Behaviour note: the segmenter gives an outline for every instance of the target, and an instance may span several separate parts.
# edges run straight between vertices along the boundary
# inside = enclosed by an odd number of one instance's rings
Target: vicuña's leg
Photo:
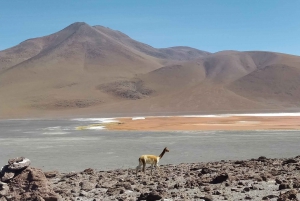
[[[136,176],[138,174],[138,170],[141,169],[142,165],[140,162],[139,164],[136,168]]]
[[[143,171],[145,175],[145,170],[146,164],[143,164]]]
[[[142,159],[143,169],[144,175],[145,173],[146,162],[145,159]]]
[[[156,170],[157,168],[160,174],[161,172],[161,171],[158,164],[156,164],[155,168],[156,166]]]
[[[151,164],[151,176],[152,174],[153,168],[153,164]]]

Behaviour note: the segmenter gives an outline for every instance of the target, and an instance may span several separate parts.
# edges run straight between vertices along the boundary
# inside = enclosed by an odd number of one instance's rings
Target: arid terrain
[[[270,158],[263,156],[252,159],[243,157],[255,153],[265,153],[284,156],[297,152],[300,115],[265,116],[241,115],[242,113],[262,113],[299,112],[300,102],[300,57],[281,53],[260,51],[235,51],[229,50],[212,53],[194,48],[181,46],[165,48],[155,48],[137,41],[118,31],[98,25],[91,26],[83,22],[76,22],[61,30],[50,35],[26,40],[15,46],[0,52],[0,107],[1,155],[26,154],[42,160],[32,163],[40,164],[38,168],[30,165],[27,159],[22,158],[12,159],[1,157],[0,201],[34,200],[39,201],[72,200],[127,200],[163,200],[167,201],[176,200],[298,200],[300,184],[299,174],[300,166],[299,156],[292,155],[293,158]],[[140,173],[136,177],[134,168],[139,152],[171,145],[175,148],[170,153],[170,159],[173,164],[164,164],[150,176],[148,167],[145,175]],[[63,172],[38,169],[54,161],[53,167],[68,165],[77,169],[79,163],[87,168],[80,171]],[[89,167],[89,163],[97,167],[100,154],[105,161],[100,165],[110,167],[121,167],[113,170],[97,170]],[[92,117],[114,117],[115,122],[104,123]],[[228,156],[240,158],[244,160],[228,160]],[[179,163],[192,158],[193,163]],[[204,160],[212,157],[218,158],[218,161]],[[225,115],[236,113],[240,115]]]
[[[166,48],[155,48],[143,43],[139,42],[120,32],[103,26],[91,26],[82,22],[77,22],[51,35],[29,39],[15,46],[0,52],[0,118],[57,117],[88,115],[132,116],[136,113],[141,113],[148,116],[155,113],[178,113],[191,114],[229,112],[293,111],[297,111],[299,107],[300,91],[299,87],[300,65],[300,57],[296,56],[273,52],[253,51],[224,51],[213,53],[182,46]]]
[[[266,200],[275,200],[279,201],[298,200],[300,196],[299,191],[300,186],[299,175],[300,166],[299,161],[299,156],[292,158],[270,159],[263,156],[256,159],[232,161],[226,161],[224,160],[216,162],[183,164],[175,165],[163,165],[151,175],[148,167],[145,174],[139,172],[137,176],[134,169],[119,169],[108,171],[99,171],[89,168],[79,172],[61,173],[56,171],[44,172],[42,170],[28,166],[31,164],[22,165],[21,169],[15,170],[9,169],[15,167],[13,162],[20,159],[11,159],[1,172],[0,193],[0,199],[4,201],[33,200],[80,200],[84,201],[91,200],[100,201],[120,200],[127,201],[144,200],[148,201],[163,200],[203,200],[207,201],[220,200],[251,200],[255,201]]]

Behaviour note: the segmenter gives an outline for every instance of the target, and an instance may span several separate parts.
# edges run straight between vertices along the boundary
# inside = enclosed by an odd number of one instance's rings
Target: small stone
[[[211,183],[215,184],[224,182],[224,181],[228,180],[229,177],[227,173],[221,173],[221,174],[215,177]]]
[[[213,197],[210,195],[206,195],[202,197],[199,198],[202,199],[205,201],[213,201]]]
[[[288,159],[282,162],[284,163],[281,164],[285,165],[286,164],[297,163],[297,160],[293,159]]]
[[[250,190],[250,188],[249,187],[245,187],[243,190],[246,192],[249,192]]]
[[[276,178],[275,180],[276,184],[282,184],[283,183],[280,179]]]
[[[212,189],[208,186],[206,186],[206,188],[205,186],[203,190],[206,192],[210,191]]]
[[[44,172],[44,173],[47,179],[48,178],[54,178],[55,177],[59,174],[58,171],[50,171],[48,172]]]
[[[290,187],[288,183],[283,183],[279,185],[279,190],[288,189],[290,189]]]
[[[86,196],[84,197],[88,196],[88,193],[84,191],[81,191],[79,195],[80,196]]]
[[[275,195],[267,195],[269,196],[265,196],[261,199],[263,200],[267,200],[279,197]]]
[[[217,190],[212,193],[214,195],[221,195],[221,192]]]
[[[85,169],[83,172],[87,174],[93,175],[94,174],[94,170],[91,168],[87,168],[89,169]]]

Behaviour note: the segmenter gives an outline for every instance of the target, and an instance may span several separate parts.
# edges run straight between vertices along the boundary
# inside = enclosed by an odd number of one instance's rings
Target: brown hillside
[[[95,28],[105,34],[105,35],[110,37],[121,43],[126,46],[131,48],[136,51],[141,52],[147,55],[157,58],[171,60],[180,60],[184,61],[206,56],[210,54],[211,53],[207,52],[188,47],[183,47],[183,46],[158,49],[143,43],[133,40],[128,36],[121,32],[113,30],[110,29],[102,26],[94,26],[94,29]]]
[[[300,68],[293,67],[281,64],[272,64],[274,65],[267,66],[257,70],[229,85],[229,89],[249,99],[276,106],[295,107],[300,107],[300,91],[299,87],[300,81]]]
[[[0,118],[13,117],[71,115],[112,115],[117,114],[123,116],[127,114],[149,112],[159,113],[170,112],[189,113],[212,112],[259,111],[267,109],[276,109],[282,111],[288,109],[297,109],[299,105],[300,91],[298,90],[300,70],[300,57],[270,52],[251,51],[247,52],[229,51],[218,52],[213,54],[192,48],[182,46],[158,49],[132,39],[121,32],[100,26],[91,26],[85,23],[75,23],[62,30],[51,35],[27,40],[14,47],[0,52]]]

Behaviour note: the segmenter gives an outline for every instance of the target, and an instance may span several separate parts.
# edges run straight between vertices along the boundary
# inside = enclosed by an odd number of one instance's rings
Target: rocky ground
[[[120,169],[108,171],[96,171],[90,168],[81,172],[61,173],[56,171],[46,172],[29,166],[27,159],[23,158],[10,159],[7,164],[1,170],[0,195],[0,201],[34,200],[39,201],[71,200],[86,201],[107,201],[111,200],[124,201],[147,200],[145,201],[160,200],[170,201],[173,200],[203,200],[207,201],[214,200],[276,200],[280,201],[289,200],[298,200],[300,197],[300,156],[292,158],[270,159],[262,156],[257,159],[253,159],[240,161],[223,161],[204,163],[197,163],[160,166],[160,170],[155,170],[151,177],[150,170],[146,169],[145,175],[140,172],[136,177],[134,169]]]

